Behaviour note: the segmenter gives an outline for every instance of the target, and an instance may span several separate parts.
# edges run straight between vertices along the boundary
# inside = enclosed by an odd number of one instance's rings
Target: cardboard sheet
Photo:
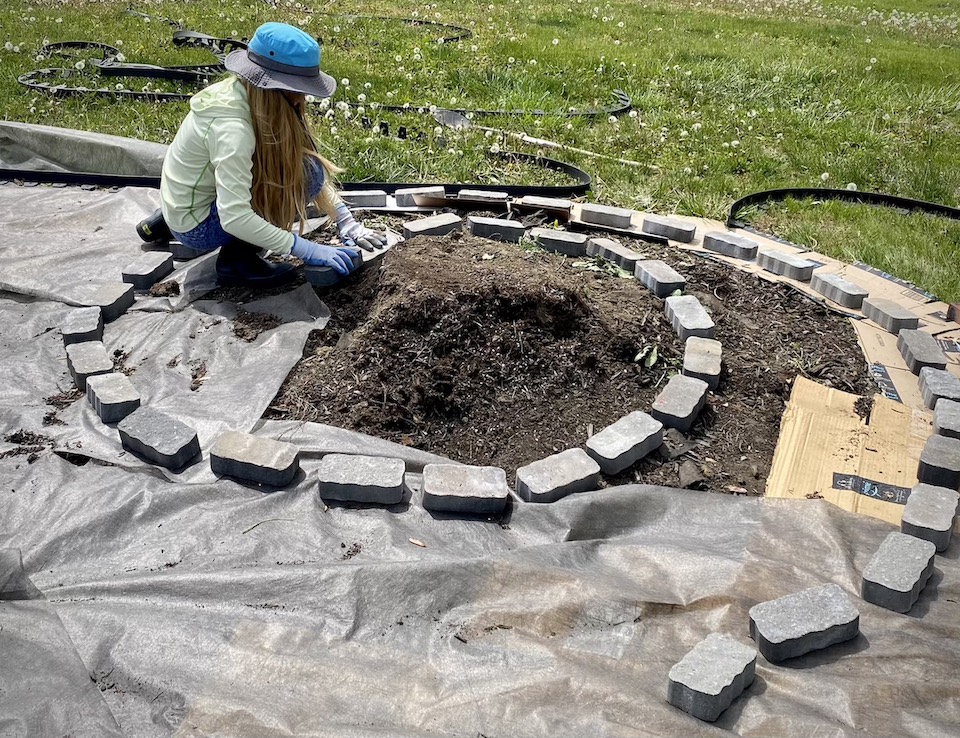
[[[781,422],[781,431],[766,489],[766,496],[799,499],[821,497],[846,510],[864,514],[898,525],[909,491],[917,482],[917,472],[920,453],[932,430],[930,415],[880,395],[875,397],[870,415],[864,419],[857,411],[858,396],[824,386],[798,376]]]

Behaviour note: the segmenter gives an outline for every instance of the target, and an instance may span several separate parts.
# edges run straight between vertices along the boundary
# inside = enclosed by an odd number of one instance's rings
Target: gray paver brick
[[[807,282],[811,280],[813,272],[817,265],[809,260],[789,253],[776,251],[759,252],[757,259],[758,264],[764,269],[778,275],[801,282]]]
[[[643,411],[634,411],[621,418],[589,438],[586,442],[586,451],[598,463],[604,474],[616,474],[632,465],[661,446],[663,438],[663,424]]]
[[[140,406],[141,398],[139,393],[125,374],[118,372],[112,372],[90,376],[86,379],[86,397],[103,423],[115,423],[120,421]]]
[[[457,199],[465,199],[489,202],[506,202],[510,197],[507,192],[478,190],[463,189],[458,192]]]
[[[274,487],[283,487],[291,483],[299,470],[299,448],[294,444],[234,431],[227,431],[222,433],[210,451],[210,465],[214,474],[236,478]]]
[[[68,370],[76,387],[82,391],[86,391],[86,381],[91,376],[113,372],[113,363],[101,341],[89,341],[71,344],[65,347]]]
[[[535,196],[526,196],[522,198],[522,204],[527,206],[569,212],[572,208],[573,202],[565,199]]]
[[[707,338],[714,338],[715,332],[715,324],[697,298],[691,295],[678,295],[665,298],[665,313],[673,328],[683,342],[692,336]]]
[[[643,255],[611,239],[605,238],[590,238],[587,243],[587,255],[593,257],[600,257],[631,273],[635,273],[636,263],[643,258]]]
[[[634,275],[638,280],[658,297],[665,297],[679,290],[683,290],[686,283],[685,278],[670,266],[661,260],[641,260],[636,262]]]
[[[156,464],[171,469],[179,469],[199,455],[200,449],[196,431],[180,421],[162,412],[147,406],[142,406],[120,421],[117,427],[123,447]]]
[[[835,274],[817,272],[812,276],[811,285],[813,290],[823,295],[828,299],[850,309],[861,309],[863,300],[869,296],[869,291]]]
[[[960,379],[947,371],[928,367],[920,369],[919,376],[919,387],[925,407],[934,410],[939,400],[944,399],[960,402]]]
[[[901,532],[931,542],[938,551],[944,551],[949,545],[955,520],[960,504],[960,493],[946,488],[923,483],[919,483],[913,488],[902,513]]]
[[[934,337],[927,333],[914,329],[901,329],[898,335],[897,347],[911,372],[918,375],[922,368],[929,367],[940,369],[946,369],[947,358]]]
[[[936,404],[933,420],[934,433],[948,437],[960,439],[960,402],[948,399],[939,399]]]
[[[702,380],[680,374],[672,376],[665,387],[656,397],[651,408],[651,415],[666,426],[685,432],[690,429],[705,404],[708,390],[708,384]]]
[[[354,208],[373,207],[386,207],[387,201],[387,193],[382,190],[347,190],[340,193],[342,198],[347,205]]]
[[[422,503],[424,508],[431,511],[483,515],[497,515],[505,509],[509,495],[505,471],[499,467],[450,464],[427,464],[423,470],[423,494]]]
[[[918,317],[906,308],[891,300],[884,298],[866,298],[862,305],[862,311],[865,316],[879,325],[885,330],[895,335],[904,329],[917,329],[919,321]]]
[[[102,341],[104,324],[99,306],[70,309],[61,324],[61,329],[63,340],[65,346],[75,343],[80,343],[92,341]]]
[[[918,480],[921,482],[954,490],[960,489],[960,439],[951,438],[939,435],[932,435],[927,440],[921,453],[918,468]]]
[[[490,239],[511,242],[519,242],[525,233],[525,227],[519,221],[478,216],[467,216],[468,229],[473,235]]]
[[[748,261],[756,260],[759,244],[751,239],[733,234],[720,231],[713,231],[704,235],[703,244],[705,249],[730,257]]]
[[[315,286],[320,287],[328,287],[336,284],[346,277],[330,266],[320,266],[306,265],[303,270],[306,281]],[[354,254],[351,258],[353,264],[354,270],[361,268],[363,264],[363,252],[354,248]]]
[[[122,282],[133,284],[134,290],[146,290],[172,272],[174,268],[174,259],[172,254],[164,252],[149,251],[144,253],[140,258],[122,270]]]
[[[632,224],[633,210],[606,206],[595,204],[582,204],[580,211],[580,217],[583,222],[621,229],[630,229]]]
[[[677,219],[652,214],[644,216],[642,230],[646,233],[656,235],[680,242],[688,243],[694,240],[696,232],[696,226]]]
[[[430,236],[439,236],[446,235],[461,228],[462,219],[454,213],[442,213],[414,221],[405,223],[403,227],[403,235],[406,240],[419,235]]]
[[[669,670],[668,701],[675,706],[701,720],[713,723],[754,680],[757,655],[757,649],[725,635],[712,632]]]
[[[888,534],[864,570],[861,587],[861,597],[866,601],[897,612],[906,613],[911,609],[932,574],[936,548],[932,542],[894,531]]]
[[[120,282],[106,284],[97,289],[86,302],[91,306],[100,307],[104,323],[112,322],[134,304],[134,287],[130,284]]]
[[[524,466],[518,469],[516,475],[518,495],[527,502],[554,502],[570,494],[598,489],[600,473],[600,466],[583,449],[576,448],[566,450]]]
[[[719,383],[722,361],[722,344],[718,340],[692,336],[685,341],[685,346],[682,373],[687,376],[702,380],[707,383],[711,390],[716,389]]]
[[[318,470],[318,491],[321,498],[363,503],[387,505],[400,503],[403,498],[403,482],[405,467],[403,460],[394,458],[341,454],[329,454],[322,457]]]
[[[176,261],[189,261],[210,253],[210,250],[204,250],[196,249],[176,241],[172,241],[169,246],[170,253]]]
[[[441,186],[428,186],[424,187],[403,188],[396,190],[394,194],[395,200],[398,207],[416,207],[417,204],[414,198],[417,195],[433,198],[446,198],[445,189]]]
[[[832,583],[804,590],[776,599],[757,604],[749,610],[750,633],[758,645],[760,651],[769,662],[776,663],[852,639],[859,634],[859,612],[851,599],[838,585]]]
[[[530,235],[539,246],[547,251],[574,257],[583,256],[586,254],[587,235],[543,227],[531,228]]]

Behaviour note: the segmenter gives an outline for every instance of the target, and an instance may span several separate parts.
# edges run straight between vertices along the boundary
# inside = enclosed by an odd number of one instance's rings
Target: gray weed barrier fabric
[[[71,389],[58,324],[86,289],[118,278],[140,247],[132,225],[156,206],[155,191],[112,191],[0,185],[0,438],[0,468],[0,735],[305,737],[441,736],[956,736],[960,718],[960,573],[956,542],[936,559],[934,575],[905,616],[858,600],[861,573],[892,526],[838,509],[821,500],[765,500],[637,485],[578,494],[544,506],[515,502],[496,520],[426,512],[420,502],[423,466],[448,459],[327,425],[261,419],[312,331],[323,328],[330,314],[308,285],[242,308],[277,315],[282,323],[247,344],[231,330],[239,306],[202,299],[213,284],[210,257],[183,265],[173,274],[183,288],[178,298],[144,298],[104,329],[104,343],[149,405],[196,428],[203,458],[180,472],[161,469],[123,452],[115,426],[104,425],[82,397],[53,413],[48,398]],[[758,603],[832,581],[861,608],[859,637],[775,666],[759,657],[754,682],[713,724],[704,724],[666,702],[669,668],[713,631],[748,640],[748,609]],[[299,445],[302,471],[290,488],[269,493],[212,475],[208,453],[220,432],[229,428]],[[317,495],[316,469],[323,454],[336,452],[401,458],[408,474],[404,501],[389,508],[325,503]],[[45,436],[35,451],[24,452],[17,431]]]

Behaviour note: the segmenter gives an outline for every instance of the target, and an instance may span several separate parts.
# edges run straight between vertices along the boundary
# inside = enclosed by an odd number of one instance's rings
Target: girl
[[[274,286],[290,280],[294,275],[291,264],[273,264],[260,257],[260,249],[296,256],[309,265],[327,265],[344,275],[352,270],[355,245],[368,250],[385,246],[385,237],[359,224],[335,191],[330,177],[341,170],[317,152],[305,115],[305,96],[330,97],[337,86],[334,79],[320,70],[320,46],[304,31],[282,23],[267,23],[258,28],[247,49],[234,51],[225,58],[229,78],[213,84],[192,97],[189,111],[165,156],[161,179],[161,210],[166,225],[179,242],[202,251],[220,248],[216,269],[220,285]],[[318,244],[290,231],[298,217],[302,234],[308,203],[313,202],[336,223],[342,247]]]

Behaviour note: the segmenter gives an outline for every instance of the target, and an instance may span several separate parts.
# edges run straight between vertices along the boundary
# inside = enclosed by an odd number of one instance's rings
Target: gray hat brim
[[[245,79],[255,86],[264,89],[281,90],[324,98],[331,97],[336,89],[336,79],[321,71],[315,76],[305,76],[280,72],[266,69],[248,58],[246,49],[232,51],[226,58],[224,63],[227,70]]]

